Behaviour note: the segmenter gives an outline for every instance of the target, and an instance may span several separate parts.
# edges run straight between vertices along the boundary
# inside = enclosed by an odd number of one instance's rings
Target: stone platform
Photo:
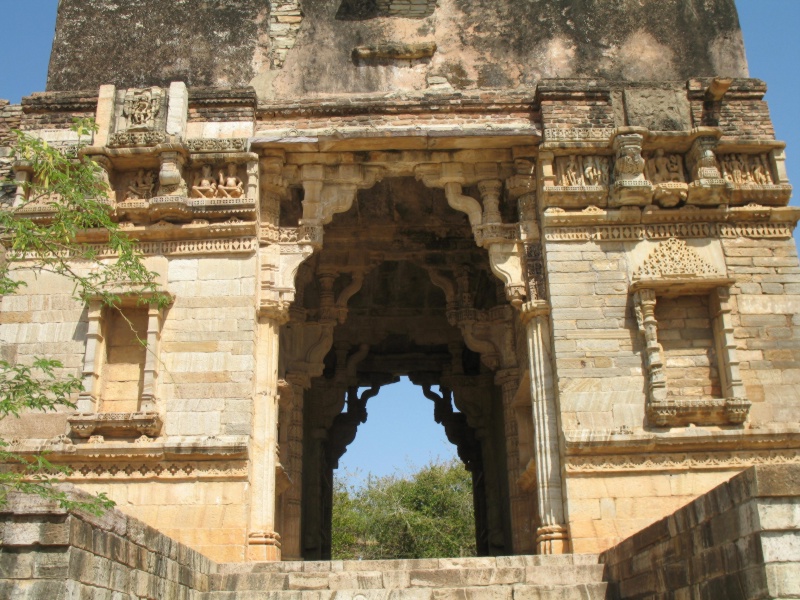
[[[115,509],[100,517],[63,510],[39,498],[12,494],[0,514],[0,598],[12,600],[539,600],[662,599],[684,598],[760,600],[800,598],[800,579],[797,575],[800,562],[800,470],[792,464],[751,468],[601,555],[583,554],[361,561],[298,561],[247,563],[218,563]]]
[[[209,591],[201,597],[205,600],[509,600],[596,600],[605,599],[607,584],[603,582],[603,566],[598,563],[598,555],[517,556],[504,557],[358,561],[325,561],[221,564],[217,573],[209,577]]]

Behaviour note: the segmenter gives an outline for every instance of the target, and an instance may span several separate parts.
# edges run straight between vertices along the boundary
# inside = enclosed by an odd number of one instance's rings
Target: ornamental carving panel
[[[658,245],[634,274],[634,279],[655,278],[666,278],[683,276],[702,277],[719,277],[723,275],[683,241],[673,237]]]

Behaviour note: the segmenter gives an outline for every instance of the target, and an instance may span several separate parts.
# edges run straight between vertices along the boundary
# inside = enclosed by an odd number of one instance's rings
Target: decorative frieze
[[[614,128],[548,128],[544,130],[544,141],[549,142],[608,142],[611,138],[614,132]]]
[[[540,160],[544,187],[542,189],[546,206],[566,208],[580,208],[589,205],[606,206],[608,197],[609,171],[610,167],[608,158],[603,156],[590,156],[576,155],[553,157],[547,153],[541,153]]]
[[[724,238],[781,239],[792,238],[796,222],[775,223],[698,223],[675,223],[644,225],[639,224],[635,225],[570,227],[545,228],[544,237],[546,241],[619,241],[664,240],[672,237],[689,238]]]
[[[247,152],[248,138],[189,138],[184,143],[187,149],[191,153],[207,153],[218,152],[222,153],[229,152]]]
[[[792,186],[787,184],[774,184],[769,154],[753,154],[732,153],[728,154],[720,154],[719,159],[722,175],[728,186],[732,204],[739,205],[751,202],[755,202],[767,205],[784,206],[788,203],[791,196]]]
[[[657,453],[653,454],[629,453],[622,455],[593,455],[589,456],[579,455],[567,456],[565,464],[566,471],[571,474],[594,473],[654,472],[672,471],[719,470],[723,469],[738,470],[759,464],[800,464],[800,450],[796,449],[777,450],[729,452]]]
[[[167,143],[169,138],[165,131],[123,131],[111,134],[109,138],[108,146],[114,148],[145,147],[150,147],[162,144]]]
[[[68,465],[72,471],[69,475],[62,475],[60,479],[73,482],[106,481],[179,480],[200,481],[204,480],[231,479],[246,480],[248,473],[247,461],[156,461],[122,461],[114,460],[109,462],[92,462],[72,463]]]

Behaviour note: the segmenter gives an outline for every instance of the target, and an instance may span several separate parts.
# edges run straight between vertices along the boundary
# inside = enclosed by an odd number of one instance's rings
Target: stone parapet
[[[208,588],[209,576],[217,566],[207,558],[144,524],[115,510],[108,511],[98,517],[84,512],[63,510],[54,503],[35,496],[12,494],[0,512],[0,536],[3,542],[0,557],[0,597],[24,600],[115,597],[120,598],[199,599]],[[85,501],[88,497],[81,492],[67,488],[71,499]]]
[[[706,598],[776,599],[800,598],[800,551],[797,543],[800,533],[800,465],[755,466],[715,488],[671,515],[651,525],[600,556],[606,567],[605,579],[610,582],[614,598],[625,599],[643,598],[658,599],[681,597]]]

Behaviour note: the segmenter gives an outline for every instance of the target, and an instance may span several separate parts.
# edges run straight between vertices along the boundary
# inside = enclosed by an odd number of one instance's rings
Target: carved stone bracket
[[[474,165],[454,162],[435,165],[419,165],[415,174],[429,187],[443,187],[449,207],[467,215],[477,245],[488,249],[492,271],[505,284],[506,298],[518,309],[527,294],[523,270],[524,260],[524,250],[520,241],[520,232],[518,224],[503,224],[499,208],[502,180],[489,177],[505,173],[504,167],[493,163]],[[463,185],[476,180],[483,204],[474,198],[463,193]]]
[[[289,317],[289,308],[295,297],[296,291],[295,282],[297,273],[301,264],[314,253],[314,245],[306,243],[288,244],[274,244],[260,249],[259,254],[261,275],[260,280],[260,287],[259,310],[261,314],[282,323],[286,322]]]
[[[357,164],[343,164],[336,166],[312,164],[302,166],[299,172],[299,181],[304,189],[302,225],[311,226],[329,224],[334,214],[349,210],[355,199],[357,190],[371,187],[383,177],[384,172],[382,168]]]
[[[520,242],[511,243],[493,243],[489,245],[489,255],[492,272],[505,284],[506,297],[514,308],[521,308],[527,294],[526,283],[524,271],[525,259],[524,245]]]

